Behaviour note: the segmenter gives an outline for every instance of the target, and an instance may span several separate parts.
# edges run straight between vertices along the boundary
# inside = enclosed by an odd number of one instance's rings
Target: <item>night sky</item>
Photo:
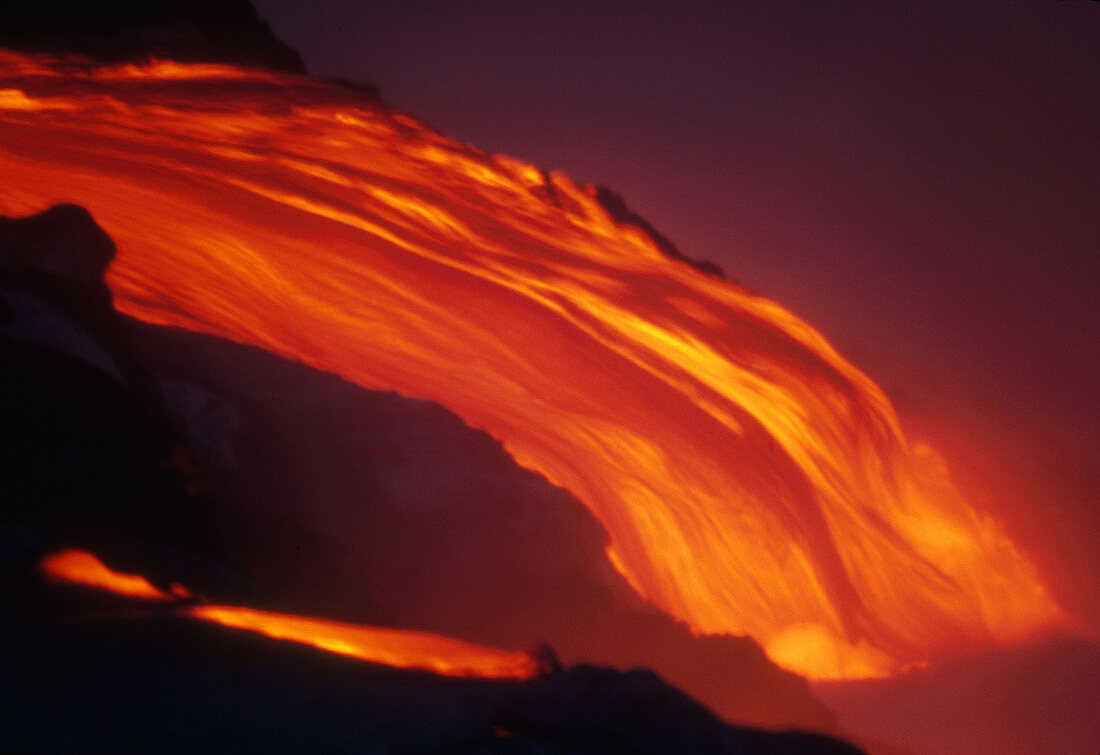
[[[911,429],[944,450],[964,489],[1005,520],[1012,534],[1032,550],[1070,608],[1100,628],[1098,483],[1100,479],[1097,393],[1100,227],[1100,3],[1081,0],[1010,3],[917,2],[753,3],[703,2],[383,2],[254,0],[278,37],[298,49],[311,73],[374,80],[385,100],[461,140],[613,189],[689,256],[714,260],[734,279],[803,315],[892,395]]]

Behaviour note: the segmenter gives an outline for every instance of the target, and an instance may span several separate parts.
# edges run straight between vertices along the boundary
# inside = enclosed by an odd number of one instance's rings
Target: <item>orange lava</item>
[[[77,584],[104,590],[129,597],[145,600],[168,602],[190,596],[187,592],[178,586],[173,586],[171,593],[160,590],[142,576],[119,573],[110,569],[96,557],[86,551],[71,549],[47,556],[40,562],[40,568],[47,577],[53,581]]]
[[[992,520],[962,499],[936,452],[907,440],[887,396],[808,325],[776,303],[665,257],[641,230],[616,224],[594,200],[594,191],[517,161],[476,151],[353,92],[303,77],[174,64],[104,69],[60,69],[43,59],[0,56],[0,213],[28,213],[65,200],[85,205],[119,246],[108,280],[118,310],[151,323],[181,327],[255,345],[359,383],[438,402],[499,439],[518,462],[575,494],[608,528],[610,562],[640,594],[699,633],[751,634],[778,664],[817,679],[885,676],[937,656],[1014,643],[1065,620],[1031,564]]]
[[[245,607],[203,604],[180,607],[180,612],[201,620],[315,647],[331,652],[398,668],[419,669],[450,676],[524,680],[532,678],[541,671],[538,662],[528,653],[497,650],[423,632],[365,626],[300,616],[268,612]],[[175,584],[170,592],[162,591],[140,576],[114,572],[88,551],[70,549],[43,558],[39,566],[51,580],[83,585],[130,597],[165,602],[173,602],[190,597],[190,592]]]
[[[185,609],[189,615],[226,626],[257,632],[276,639],[287,640],[309,645],[328,651],[394,667],[426,670],[442,675],[466,677],[528,679],[537,675],[539,669],[535,660],[528,653],[500,651],[429,633],[372,627],[262,611],[249,608],[218,605],[203,605]]]

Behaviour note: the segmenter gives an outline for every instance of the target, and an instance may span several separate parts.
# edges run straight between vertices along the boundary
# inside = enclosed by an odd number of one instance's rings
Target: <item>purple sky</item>
[[[963,484],[1007,520],[1011,532],[1060,570],[1053,578],[1072,606],[1100,628],[1098,491],[1100,315],[1100,3],[1085,0],[795,3],[538,1],[388,2],[253,0],[279,37],[299,50],[312,73],[374,80],[387,101],[461,140],[613,188],[689,256],[715,260],[737,281],[786,305],[815,325],[894,397],[911,426],[944,447]]]

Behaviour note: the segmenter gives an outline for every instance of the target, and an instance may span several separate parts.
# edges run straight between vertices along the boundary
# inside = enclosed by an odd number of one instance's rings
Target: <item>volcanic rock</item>
[[[725,273],[719,265],[707,260],[696,260],[685,256],[672,241],[663,235],[646,220],[628,207],[624,198],[607,187],[598,187],[595,198],[606,212],[619,223],[633,226],[645,232],[662,252],[670,258],[685,262],[703,273],[721,278],[725,277]]]
[[[0,686],[0,749],[6,752],[463,753],[820,753],[855,754],[859,750],[833,739],[795,732],[773,733],[729,726],[649,672],[578,667],[525,682],[466,679],[375,666],[300,646],[150,611],[125,617],[86,613],[59,620],[0,622],[0,659],[7,683]]]
[[[116,0],[106,3],[81,0],[8,0],[0,10],[0,46],[27,52],[45,52],[57,54],[79,53],[101,62],[133,61],[156,57],[189,62],[218,62],[260,66],[292,73],[305,74],[305,68],[297,52],[277,40],[247,0],[183,0],[176,2],[152,2],[148,0]]]

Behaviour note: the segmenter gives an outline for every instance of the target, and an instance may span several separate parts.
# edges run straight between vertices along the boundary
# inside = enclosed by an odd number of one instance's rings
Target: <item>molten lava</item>
[[[537,675],[537,662],[527,653],[500,651],[428,633],[371,627],[262,611],[243,607],[204,605],[187,609],[187,614],[227,626],[258,632],[270,637],[311,645],[328,651],[394,667],[428,670],[441,675],[472,677],[527,679]]]
[[[168,64],[89,69],[7,54],[0,58],[0,213],[27,213],[64,200],[85,205],[119,246],[108,280],[118,310],[151,323],[186,328],[258,346],[374,389],[391,390],[440,403],[500,440],[517,461],[573,493],[609,531],[608,559],[637,592],[696,631],[754,636],[778,664],[817,679],[885,676],[934,656],[1017,642],[1064,619],[1030,563],[992,520],[964,501],[935,452],[906,439],[887,396],[810,327],[779,305],[664,256],[642,230],[615,222],[594,199],[594,191],[515,160],[481,153],[352,91],[305,78],[214,66]]]
[[[92,554],[81,550],[67,550],[45,557],[39,565],[44,574],[52,581],[76,584],[103,590],[137,599],[166,602],[191,596],[184,588],[174,584],[169,593],[155,586],[142,576],[125,574],[111,570]]]
[[[522,680],[536,676],[540,670],[538,662],[527,653],[496,650],[428,633],[357,625],[306,617],[268,612],[245,607],[203,604],[180,607],[182,613],[202,620],[319,648],[327,651],[393,667],[427,670],[441,675]],[[92,554],[81,550],[67,550],[45,557],[39,565],[43,572],[50,580],[87,586],[134,598],[164,602],[171,602],[190,597],[190,592],[175,584],[169,592],[159,589],[143,577],[113,571]]]

